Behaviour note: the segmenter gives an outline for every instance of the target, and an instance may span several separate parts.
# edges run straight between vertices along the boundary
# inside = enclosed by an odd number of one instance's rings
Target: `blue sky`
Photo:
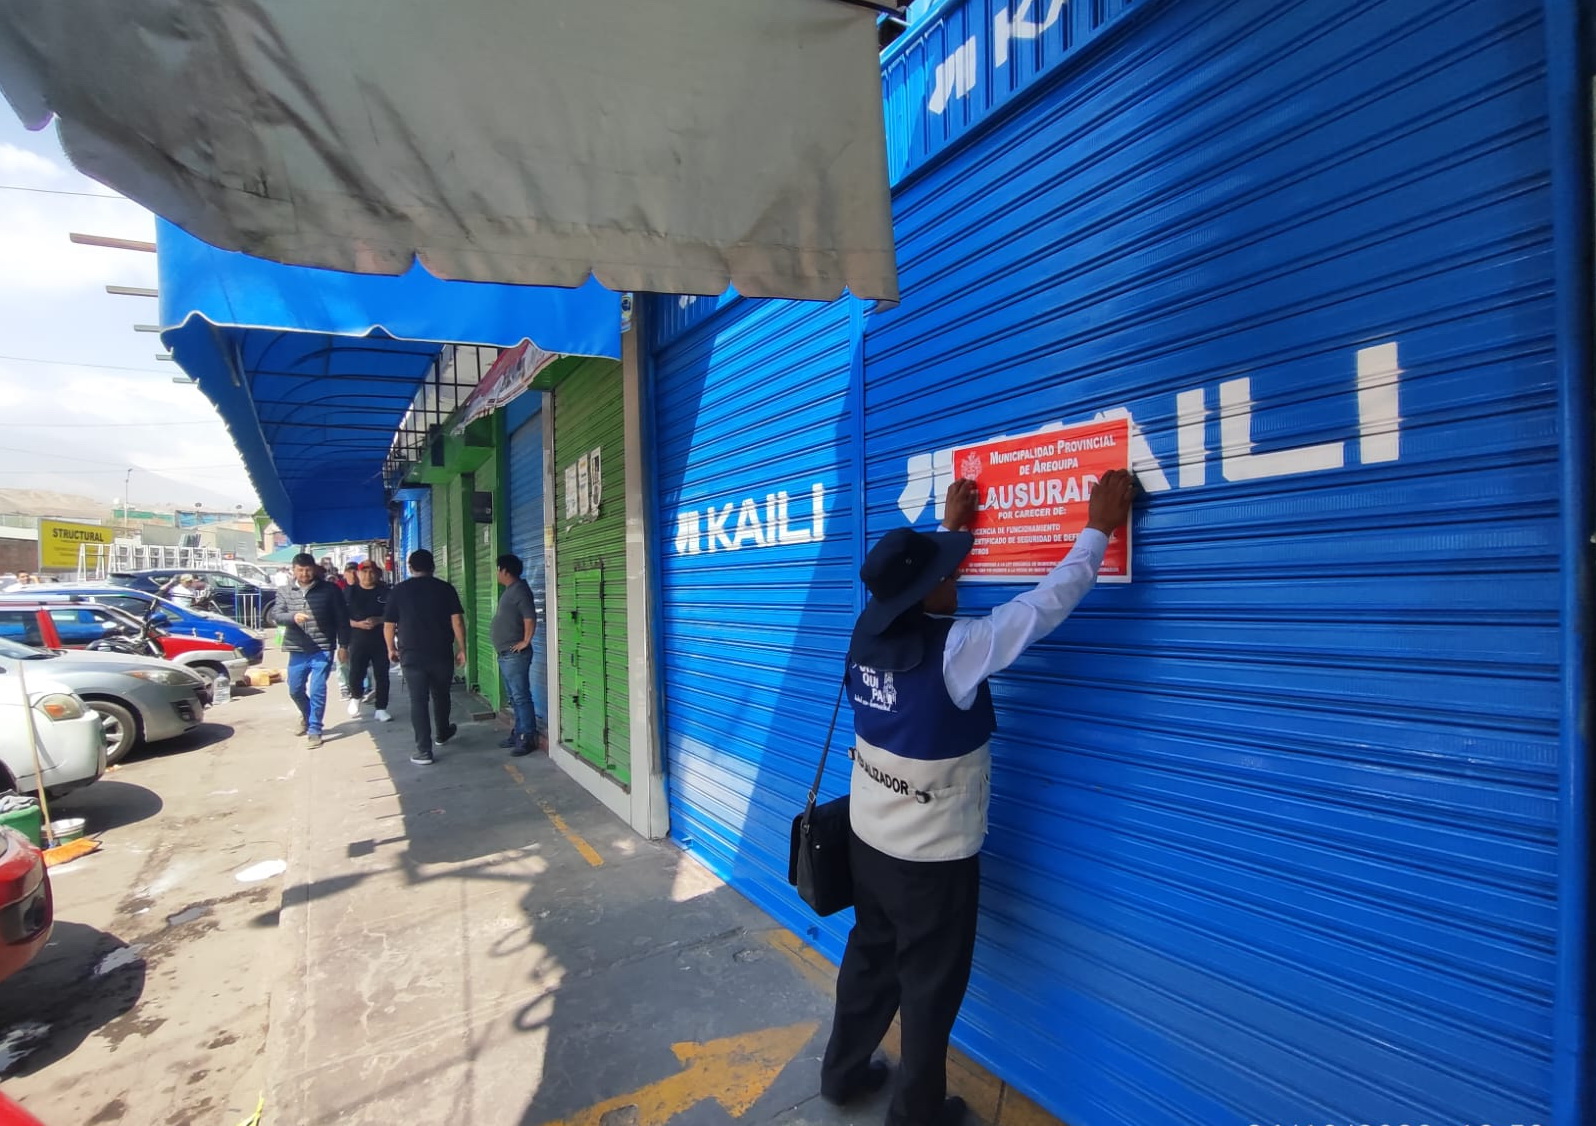
[[[135,505],[255,506],[255,494],[227,432],[198,388],[173,384],[177,366],[154,358],[162,349],[157,335],[133,332],[132,325],[156,320],[155,300],[106,294],[104,285],[156,286],[154,255],[76,245],[67,239],[70,231],[146,240],[153,239],[153,218],[146,210],[72,169],[51,128],[30,134],[0,101],[0,489],[44,489],[84,495],[109,503],[122,496],[127,469],[133,469],[128,494]]]

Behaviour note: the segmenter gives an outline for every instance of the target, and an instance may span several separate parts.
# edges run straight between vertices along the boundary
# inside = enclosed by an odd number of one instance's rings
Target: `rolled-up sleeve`
[[[969,709],[983,680],[1013,664],[1031,645],[1057,628],[1094,586],[1109,538],[1098,530],[1084,528],[1067,557],[1035,586],[982,617],[958,619],[949,633],[943,663],[945,685],[956,706]]]

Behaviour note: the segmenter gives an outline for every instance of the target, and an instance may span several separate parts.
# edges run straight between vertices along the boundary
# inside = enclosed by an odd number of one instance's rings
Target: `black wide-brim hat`
[[[973,534],[964,531],[925,533],[902,527],[887,533],[870,549],[859,575],[872,594],[857,621],[850,641],[849,660],[859,664],[883,670],[900,670],[915,667],[923,656],[923,640],[919,628],[892,628],[923,602],[944,580],[955,573],[973,546]]]

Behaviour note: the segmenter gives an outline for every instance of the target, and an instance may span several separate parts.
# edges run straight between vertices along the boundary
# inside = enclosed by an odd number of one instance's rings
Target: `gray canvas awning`
[[[214,245],[288,263],[367,273],[403,274],[417,258],[438,278],[576,287],[592,274],[609,289],[674,293],[833,298],[846,289],[863,298],[897,298],[874,12],[831,0],[272,0],[9,0],[0,7],[0,90],[29,128],[59,117],[63,144],[77,167]]]

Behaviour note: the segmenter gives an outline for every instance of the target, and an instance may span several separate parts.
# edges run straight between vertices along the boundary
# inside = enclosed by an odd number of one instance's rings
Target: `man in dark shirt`
[[[502,746],[511,749],[511,756],[517,757],[532,753],[538,746],[537,720],[531,695],[532,644],[537,624],[537,614],[531,589],[523,579],[523,562],[512,553],[498,557],[498,582],[503,588],[490,629],[491,641],[498,656],[498,665],[515,719],[515,728]]]
[[[328,677],[336,660],[345,659],[350,635],[348,612],[343,596],[336,587],[317,577],[313,557],[303,552],[293,558],[293,582],[281,592],[274,602],[273,617],[276,624],[284,627],[283,649],[289,654],[288,675],[289,693],[303,717],[295,734],[308,735],[311,749],[321,746]]]
[[[368,560],[358,566],[356,583],[346,592],[351,628],[351,642],[349,648],[349,676],[350,700],[347,714],[358,719],[366,688],[366,677],[369,668],[374,692],[375,720],[387,723],[392,719],[388,711],[390,670],[384,625],[388,601],[392,588],[380,580],[377,564]]]
[[[413,577],[395,586],[388,600],[384,629],[390,659],[401,664],[411,704],[411,716],[416,748],[410,760],[420,766],[434,763],[432,729],[429,725],[428,702],[430,697],[439,745],[445,743],[457,732],[450,720],[450,689],[454,667],[467,663],[463,608],[455,587],[435,577],[432,552],[420,549],[411,554],[407,562]]]

